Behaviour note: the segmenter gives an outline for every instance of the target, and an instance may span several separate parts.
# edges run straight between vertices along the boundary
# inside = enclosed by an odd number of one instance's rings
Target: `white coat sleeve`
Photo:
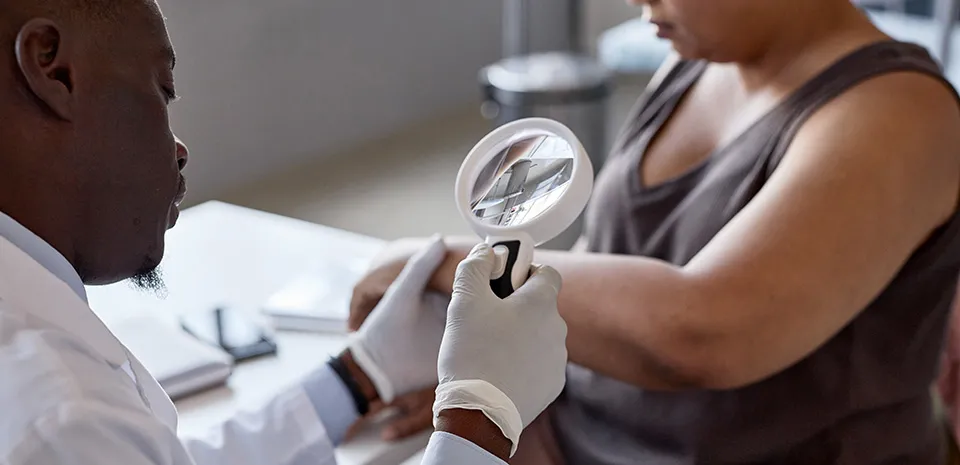
[[[434,432],[431,437],[423,459],[420,465],[506,465],[506,463],[475,444],[461,437],[445,432]]]
[[[348,429],[358,418],[350,393],[332,369],[324,365],[299,384],[284,391],[262,406],[245,410],[201,436],[182,439],[184,446],[197,465],[335,465],[334,446],[340,442]]]
[[[313,411],[313,406],[300,387],[285,391],[259,412],[248,412],[226,422],[206,438],[181,441],[173,432],[147,411],[121,408],[100,402],[72,402],[61,405],[54,411],[37,419],[32,430],[26,432],[31,438],[19,441],[20,447],[11,455],[9,463],[20,465],[94,465],[113,464],[136,465],[308,465],[335,465],[333,449]]]
[[[330,465],[336,464],[333,443],[327,435],[327,427],[333,431],[335,439],[339,441],[357,417],[349,392],[335,373],[324,365],[301,383],[285,390],[263,405],[245,410],[199,437],[180,438],[148,411],[92,400],[65,402],[35,420],[31,429],[22,433],[6,464],[21,465],[100,465],[104,464],[151,465]]]
[[[335,463],[332,445],[339,444],[348,429],[358,418],[352,398],[340,379],[329,366],[324,366],[305,379],[301,387],[295,388],[274,400],[265,411],[254,413],[249,417],[240,416],[223,424],[214,436],[201,441],[184,441],[198,465],[246,465],[250,464],[331,465]],[[422,465],[506,465],[503,461],[468,440],[442,431],[432,434]],[[327,433],[333,441],[327,440]],[[283,454],[286,449],[290,455]]]
[[[31,429],[20,432],[22,436],[14,450],[6,455],[5,464],[22,465],[90,465],[113,464],[136,465],[193,465],[193,462],[173,432],[147,411],[140,409],[131,409],[94,401],[73,401],[60,404],[55,409],[35,419]]]
[[[304,387],[299,385],[284,391],[260,408],[245,411],[218,426],[202,437],[181,439],[149,412],[141,409],[132,409],[92,400],[67,402],[35,420],[31,429],[18,441],[19,447],[10,454],[8,464],[23,465],[100,465],[104,464],[149,465],[330,465],[336,464],[333,446]],[[335,377],[324,388],[329,392],[343,387]]]
[[[63,403],[55,410],[37,419],[8,457],[8,463],[18,465],[98,465],[120,463],[127,465],[335,465],[333,447],[316,412],[319,406],[312,403],[306,390],[314,388],[332,403],[342,399],[337,395],[347,391],[332,371],[319,370],[301,386],[297,386],[282,393],[261,409],[245,412],[219,426],[202,438],[179,439],[150,412],[129,409],[93,401]],[[432,436],[422,465],[504,465],[502,461],[467,440],[447,433],[437,432]],[[341,439],[348,424],[336,426]]]

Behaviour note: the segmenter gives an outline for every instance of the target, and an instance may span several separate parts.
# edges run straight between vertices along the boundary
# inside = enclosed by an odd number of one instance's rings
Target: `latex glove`
[[[490,280],[495,266],[494,255],[489,246],[481,243],[458,267],[438,362],[439,385],[433,411],[435,422],[440,412],[447,409],[481,410],[513,443],[512,456],[516,449],[522,429],[531,423],[560,393],[565,383],[565,371],[567,359],[566,340],[567,328],[557,309],[561,278],[553,268],[535,267],[529,280],[506,299],[500,299],[491,291]]]
[[[440,294],[425,292],[427,284],[446,254],[446,246],[439,237],[433,237],[425,247],[412,257],[371,314],[356,333],[349,337],[349,348],[358,365],[368,376],[374,385],[381,400],[386,403],[393,401],[396,396],[436,385],[437,381],[436,361],[445,324],[448,299]]]

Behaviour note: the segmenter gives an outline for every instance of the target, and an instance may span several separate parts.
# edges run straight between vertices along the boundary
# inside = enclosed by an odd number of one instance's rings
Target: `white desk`
[[[161,267],[169,293],[164,300],[133,289],[126,283],[88,288],[91,305],[108,326],[138,312],[146,312],[173,320],[182,313],[227,305],[256,311],[256,307],[270,294],[315,263],[327,260],[369,262],[384,244],[379,240],[317,225],[218,202],[209,202],[184,211],[177,226],[168,233],[166,253]],[[205,392],[178,402],[181,435],[197,432],[230,416],[240,407],[258,403],[285,386],[295,382],[344,347],[344,336],[282,332],[277,334],[278,355],[237,365],[226,387]],[[341,465],[396,465],[426,446],[429,432],[398,443],[385,443],[379,439],[378,432],[370,428],[339,448],[336,454]]]

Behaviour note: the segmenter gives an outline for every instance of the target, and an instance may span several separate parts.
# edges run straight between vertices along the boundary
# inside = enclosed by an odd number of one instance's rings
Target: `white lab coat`
[[[234,418],[205,438],[181,441],[177,435],[177,411],[158,383],[108,330],[83,300],[68,286],[25,253],[0,236],[0,416],[0,465],[100,464],[149,465],[202,465],[334,465],[333,448],[309,398],[300,386],[293,386],[261,408]]]
[[[311,393],[317,396],[315,405],[301,384],[289,387],[264,405],[238,414],[202,438],[182,440],[177,437],[177,411],[159,384],[98,319],[85,302],[83,285],[70,264],[54,249],[0,211],[0,465],[335,465],[334,449],[323,423],[342,436],[356,412],[346,408],[350,396],[333,370],[319,369],[310,384]],[[424,456],[423,464],[504,465],[502,461],[466,439],[442,431],[433,433]]]

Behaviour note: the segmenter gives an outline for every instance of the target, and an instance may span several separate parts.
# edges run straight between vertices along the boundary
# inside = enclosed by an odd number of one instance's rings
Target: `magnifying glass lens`
[[[570,184],[574,166],[574,151],[568,142],[556,135],[539,134],[519,138],[497,154],[482,168],[472,191],[471,206],[473,215],[485,223],[497,226],[518,226],[533,220],[556,204]]]
[[[457,209],[470,225],[493,249],[497,258],[497,269],[490,281],[495,295],[505,298],[521,286],[528,277],[536,246],[557,237],[573,224],[582,213],[592,191],[593,173],[590,159],[572,131],[561,123],[543,118],[526,118],[502,125],[482,139],[466,157],[460,170],[455,188]]]

